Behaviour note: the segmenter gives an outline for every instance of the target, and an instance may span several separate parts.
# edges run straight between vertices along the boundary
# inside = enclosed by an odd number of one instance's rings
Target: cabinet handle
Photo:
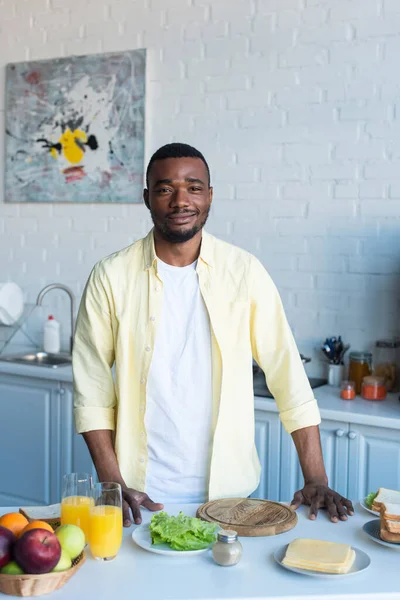
[[[337,437],[342,437],[344,434],[345,433],[344,430],[340,429],[338,429],[337,431],[336,429],[336,433],[335,431]]]
[[[355,439],[357,437],[357,433],[353,431],[350,431],[348,434],[349,439]]]
[[[60,388],[59,393],[61,396],[65,394],[65,390],[64,388]]]

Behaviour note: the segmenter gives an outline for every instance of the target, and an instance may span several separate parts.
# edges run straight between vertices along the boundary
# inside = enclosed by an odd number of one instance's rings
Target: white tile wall
[[[215,203],[208,230],[257,254],[276,280],[301,349],[310,352],[322,337],[340,332],[356,348],[363,349],[378,337],[399,332],[400,247],[400,114],[398,64],[400,45],[400,4],[399,0],[127,0],[0,0],[0,137],[4,130],[4,64],[8,62],[140,47],[149,48],[147,155],[166,142],[182,140],[200,148],[210,162],[215,190]],[[78,298],[91,268],[96,260],[144,235],[151,224],[144,206],[9,205],[0,202],[0,280],[13,279],[25,289],[28,300],[33,301],[41,286],[57,280],[71,286]],[[62,320],[67,338],[67,302],[62,293],[48,296],[49,309]],[[0,139],[0,163],[4,148]]]

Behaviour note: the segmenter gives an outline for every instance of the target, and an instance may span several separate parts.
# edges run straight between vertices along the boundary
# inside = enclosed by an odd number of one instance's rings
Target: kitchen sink
[[[53,368],[71,365],[72,363],[72,355],[65,353],[53,354],[42,352],[37,352],[33,353],[29,353],[25,354],[0,356],[0,361],[10,362],[12,363]]]

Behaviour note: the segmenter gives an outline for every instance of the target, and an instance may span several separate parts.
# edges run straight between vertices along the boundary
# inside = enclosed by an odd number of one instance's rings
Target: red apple
[[[0,525],[0,568],[6,565],[12,560],[13,556],[13,547],[16,541],[15,535],[8,529]]]
[[[43,529],[39,528],[30,530],[21,536],[17,541],[14,548],[14,558],[27,574],[41,574],[50,572],[58,563],[61,555],[61,546],[59,541],[55,534]]]

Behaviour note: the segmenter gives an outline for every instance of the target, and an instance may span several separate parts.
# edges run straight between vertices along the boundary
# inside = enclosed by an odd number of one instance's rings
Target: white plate
[[[6,282],[4,283],[0,283],[0,323],[7,325],[12,325],[22,316],[24,305],[22,289],[17,284],[10,282]]]
[[[137,545],[143,549],[158,554],[172,556],[192,556],[202,554],[208,551],[212,545],[205,549],[200,550],[182,551],[172,550],[168,544],[161,544],[153,545],[151,539],[149,524],[144,524],[137,527],[132,534],[132,538]]]
[[[382,545],[386,546],[395,550],[400,550],[400,544],[386,541],[382,540],[380,536],[380,519],[375,519],[364,523],[363,530],[369,538],[378,543]]]
[[[365,500],[365,499],[359,501],[360,506],[365,510],[370,513],[377,516],[380,516],[380,513],[371,509],[366,505]]]
[[[274,557],[277,563],[282,567],[290,571],[304,575],[321,578],[338,578],[345,577],[357,574],[363,571],[369,567],[371,562],[370,557],[363,551],[355,547],[351,548],[356,552],[356,556],[352,566],[348,573],[340,574],[334,574],[324,573],[316,571],[297,568],[282,564],[282,561],[285,555],[288,544],[282,546],[274,552]]]

